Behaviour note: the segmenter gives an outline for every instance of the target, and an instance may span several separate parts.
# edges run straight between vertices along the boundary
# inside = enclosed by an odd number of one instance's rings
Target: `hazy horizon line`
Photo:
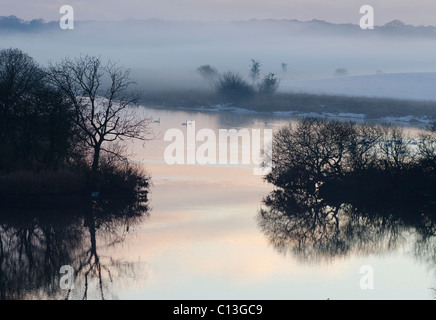
[[[238,20],[234,19],[228,20],[224,19],[216,20],[204,20],[182,19],[175,19],[153,18],[135,18],[125,18],[121,20],[84,20],[76,19],[75,22],[86,22],[109,23],[136,22],[158,21],[167,22],[185,22],[208,23],[230,23],[234,22],[275,21],[291,21],[305,23],[317,21],[327,23],[333,25],[346,25],[359,26],[359,23],[343,22],[332,22],[327,20],[316,18],[309,20],[302,20],[295,18],[258,18],[242,19]],[[23,22],[27,23],[33,21],[41,21],[46,24],[54,23],[58,23],[60,20],[50,20],[48,21],[43,18],[36,18],[28,20],[21,18],[16,15],[12,14],[10,15],[4,15],[0,16],[0,18],[7,18],[14,17]],[[404,26],[421,27],[436,27],[436,25],[428,24],[419,24],[421,25],[411,24],[407,23],[402,20],[398,19],[394,19],[384,24],[374,24],[375,27],[383,27],[393,22],[400,21]]]

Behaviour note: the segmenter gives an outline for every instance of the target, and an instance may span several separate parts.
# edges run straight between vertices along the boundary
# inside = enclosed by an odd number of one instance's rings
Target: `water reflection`
[[[352,201],[330,202],[308,192],[294,192],[279,190],[275,190],[264,199],[264,207],[259,211],[258,222],[261,229],[268,238],[270,243],[280,252],[284,254],[290,253],[301,261],[309,263],[317,262],[355,255],[385,254],[407,246],[411,249],[411,254],[432,269],[436,269],[436,214],[434,206],[408,207],[403,204],[392,204],[372,203],[368,202],[363,206]]]
[[[83,203],[71,210],[22,210],[4,209],[0,214],[0,299],[99,299],[116,298],[116,293],[111,290],[114,281],[139,281],[141,277],[140,273],[143,266],[134,262],[126,262],[106,253],[107,248],[112,250],[123,242],[132,226],[140,222],[148,216],[149,211],[146,198],[132,199],[121,198],[114,200],[101,199]],[[60,267],[69,264],[74,270],[74,288],[69,290],[60,289]]]

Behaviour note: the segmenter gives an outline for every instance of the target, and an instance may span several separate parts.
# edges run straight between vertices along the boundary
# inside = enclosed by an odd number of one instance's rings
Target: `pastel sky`
[[[271,18],[280,19],[296,19],[303,20],[320,19],[337,23],[353,23],[358,24],[360,17],[359,8],[363,5],[372,5],[375,11],[375,25],[381,25],[395,19],[399,19],[408,24],[421,25],[436,25],[436,0],[430,0],[337,0],[333,1],[317,0],[125,0],[121,1],[116,0],[1,0],[0,9],[0,16],[15,15],[26,20],[37,18],[42,18],[47,21],[60,20],[59,8],[63,5],[70,5],[74,8],[76,20],[123,20],[131,18],[140,19],[154,18],[172,20],[242,20]]]

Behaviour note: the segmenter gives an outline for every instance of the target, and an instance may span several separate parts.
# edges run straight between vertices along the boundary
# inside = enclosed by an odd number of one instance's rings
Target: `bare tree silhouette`
[[[84,56],[73,60],[65,59],[60,63],[49,66],[48,76],[54,86],[66,94],[74,108],[75,120],[78,129],[76,135],[93,150],[92,171],[98,171],[101,150],[114,154],[113,150],[105,148],[105,144],[125,139],[136,139],[145,141],[151,138],[151,118],[139,115],[131,106],[137,104],[138,96],[129,89],[134,82],[130,79],[130,72],[109,61],[104,65],[99,57]]]

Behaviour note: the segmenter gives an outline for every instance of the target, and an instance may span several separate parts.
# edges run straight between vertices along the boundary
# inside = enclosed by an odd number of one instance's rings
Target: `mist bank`
[[[224,22],[172,21],[156,20],[112,22],[76,21],[74,30],[61,30],[55,22],[46,23],[39,21],[16,23],[16,27],[0,28],[1,48],[17,47],[28,53],[41,63],[59,60],[66,56],[75,57],[81,54],[100,55],[104,59],[112,59],[131,69],[138,82],[151,89],[174,88],[197,88],[203,85],[195,70],[200,65],[211,64],[221,72],[234,71],[246,76],[250,58],[262,62],[262,73],[273,72],[284,81],[334,78],[336,69],[345,69],[349,76],[383,73],[436,72],[434,57],[436,53],[436,27],[416,27],[395,23],[377,27],[373,30],[361,30],[358,25],[346,24],[339,25],[317,20],[308,21],[286,20],[259,20]],[[288,66],[285,72],[281,66],[284,62]]]
[[[232,107],[259,112],[294,113],[292,112],[325,114],[356,113],[370,118],[391,117],[435,117],[434,108],[436,80],[436,65],[433,60],[436,55],[435,27],[423,27],[409,26],[397,21],[369,30],[362,30],[355,24],[334,24],[318,20],[307,21],[287,20],[259,20],[224,22],[174,21],[157,20],[110,22],[76,21],[74,30],[60,30],[58,23],[39,21],[27,22],[10,18],[0,20],[0,48],[18,47],[33,57],[43,66],[60,61],[66,57],[74,58],[83,55],[100,56],[102,60],[111,60],[131,70],[131,77],[135,82],[144,104],[156,106],[209,109],[231,102],[219,99],[214,95],[209,84],[197,72],[198,66],[211,65],[221,74],[230,71],[237,73],[249,81],[249,67],[251,59],[257,59],[261,64],[260,77],[272,72],[281,82],[275,97],[240,102]]]

